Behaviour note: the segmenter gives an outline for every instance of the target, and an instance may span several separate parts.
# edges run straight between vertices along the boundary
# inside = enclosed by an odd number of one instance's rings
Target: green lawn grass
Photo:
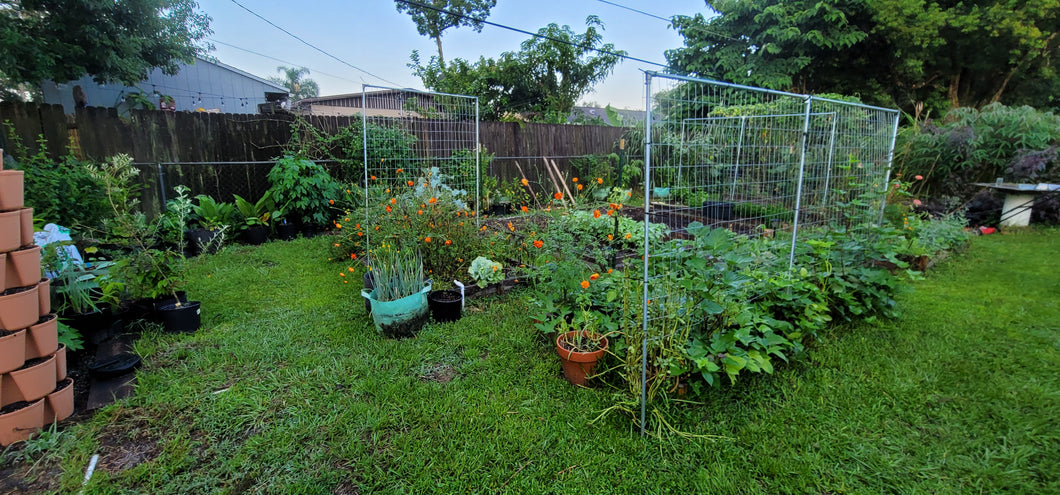
[[[974,238],[968,252],[951,257],[900,299],[902,319],[833,329],[792,364],[774,373],[721,388],[700,405],[670,405],[668,419],[679,430],[725,439],[641,438],[630,416],[615,414],[592,421],[616,399],[614,389],[575,389],[564,382],[553,348],[530,326],[522,293],[477,300],[459,323],[430,324],[413,340],[387,340],[378,335],[363,311],[359,272],[342,284],[345,266],[325,261],[327,237],[231,249],[195,261],[188,292],[203,303],[204,330],[192,335],[146,334],[136,346],[145,359],[135,397],[102,410],[87,423],[70,428],[70,439],[37,466],[37,473],[60,473],[52,487],[76,492],[91,454],[101,455],[100,465],[84,493],[240,493],[496,492],[549,493],[1055,493],[1060,492],[1060,230],[1042,230]]]

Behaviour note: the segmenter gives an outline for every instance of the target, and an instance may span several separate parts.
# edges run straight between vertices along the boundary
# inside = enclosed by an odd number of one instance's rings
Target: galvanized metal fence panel
[[[647,72],[644,164],[645,221],[666,224],[669,238],[689,238],[688,229],[694,222],[752,236],[774,236],[791,238],[787,255],[789,270],[794,264],[794,252],[800,229],[845,225],[882,215],[882,199],[866,201],[887,188],[899,115],[897,111],[852,102],[750,87],[710,80]],[[648,343],[680,332],[681,295],[661,280],[678,267],[669,247],[653,253],[645,227],[643,260],[641,420],[643,434],[649,383],[647,375]]]

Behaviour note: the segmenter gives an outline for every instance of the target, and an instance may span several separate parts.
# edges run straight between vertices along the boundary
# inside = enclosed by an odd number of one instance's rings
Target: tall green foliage
[[[498,120],[508,112],[531,113],[536,120],[557,121],[565,122],[578,98],[590,91],[593,85],[610,75],[623,52],[615,50],[612,44],[603,42],[603,25],[597,17],[591,15],[586,21],[587,27],[584,33],[576,33],[568,25],[560,26],[554,23],[537,31],[544,38],[532,38],[523,42],[519,52],[504,52],[496,59],[481,57],[477,63],[457,58],[444,65],[434,56],[423,66],[417,52],[413,52],[410,66],[426,87],[434,91],[477,96],[480,101],[482,117],[487,120]]]
[[[966,198],[976,189],[969,184],[975,182],[991,182],[1000,177],[1011,182],[1060,180],[1060,169],[1057,165],[1057,149],[1060,145],[1060,116],[1028,107],[1009,107],[999,104],[991,104],[981,110],[961,108],[949,112],[943,119],[904,129],[897,150],[897,168],[907,177],[918,175],[924,176],[922,195],[936,194],[951,195]]]
[[[153,68],[161,68],[165,74],[176,74],[182,61],[188,63],[209,48],[199,44],[211,33],[208,15],[195,10],[198,6],[194,0],[128,0],[106,1],[74,0],[16,0],[0,2],[0,73],[14,83],[39,84],[42,80],[71,81],[90,73],[97,82],[121,81],[130,84],[143,80]]]
[[[822,2],[799,0],[781,3],[765,0],[708,0],[706,4],[721,15],[709,19],[702,15],[675,18],[674,25],[685,38],[685,46],[666,53],[673,69],[731,81],[799,92],[835,92],[859,95],[870,103],[900,106],[911,112],[922,109],[938,113],[961,106],[981,107],[990,103],[1016,101],[1040,107],[1055,107],[1058,102],[1052,90],[1060,83],[1054,61],[1060,50],[1060,23],[1060,0],[979,0],[960,2],[897,0]]]
[[[448,29],[467,25],[479,33],[483,27],[482,20],[488,16],[490,9],[496,5],[496,0],[424,0],[425,6],[410,2],[400,1],[395,2],[398,11],[407,13],[415,23],[420,34],[435,40],[437,46],[439,63],[444,66],[444,60],[441,40],[443,32]]]

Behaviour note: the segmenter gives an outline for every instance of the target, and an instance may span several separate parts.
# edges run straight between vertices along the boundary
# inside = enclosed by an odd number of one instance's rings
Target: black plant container
[[[727,202],[704,201],[703,208],[704,216],[716,220],[731,220],[733,217],[733,203]]]
[[[161,315],[162,321],[166,331],[172,333],[193,332],[201,326],[200,301],[191,301],[182,304],[178,307],[175,302],[169,302],[159,306],[158,311]]]
[[[261,225],[255,225],[249,227],[243,231],[243,239],[247,244],[258,245],[265,243],[268,237],[268,227]]]
[[[77,330],[84,337],[87,342],[94,344],[98,344],[106,340],[110,335],[112,327],[115,321],[108,306],[104,306],[103,308],[95,311],[84,313],[76,313],[64,314],[62,319],[65,324]]]
[[[283,240],[292,240],[296,237],[298,232],[298,228],[295,224],[283,222],[285,223],[276,224],[276,229],[278,237]]]
[[[462,315],[462,301],[460,292],[453,290],[439,290],[430,292],[428,299],[428,303],[432,318],[438,322],[450,322],[459,320]]]
[[[167,296],[161,296],[153,300],[153,309],[156,313],[160,311],[161,306],[174,303],[174,302],[179,300],[183,304],[188,302],[186,291],[176,291],[175,298],[171,295]]]

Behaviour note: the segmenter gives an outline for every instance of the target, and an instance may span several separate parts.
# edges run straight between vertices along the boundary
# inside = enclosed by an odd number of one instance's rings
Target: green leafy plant
[[[200,227],[207,230],[214,230],[231,225],[236,211],[235,206],[231,203],[217,201],[213,198],[207,195],[198,195],[195,197],[196,203],[192,208],[193,214],[190,220]]]
[[[256,203],[252,203],[238,195],[234,195],[235,206],[239,214],[242,218],[242,228],[257,226],[269,226],[271,220],[275,219],[282,216],[277,207],[272,192],[266,192]]]
[[[285,205],[285,211],[295,215],[303,223],[309,225],[323,226],[331,220],[329,201],[340,197],[341,185],[331,177],[322,166],[304,158],[288,155],[278,161],[268,174],[268,179],[271,185],[269,192],[277,204]]]
[[[414,294],[423,289],[424,279],[424,271],[422,259],[419,253],[406,249],[393,249],[386,246],[374,251],[369,259],[374,287],[372,294],[373,299],[379,301],[394,301]]]
[[[471,275],[477,286],[484,288],[490,284],[499,282],[504,279],[503,264],[478,255],[472,262],[468,272]]]

